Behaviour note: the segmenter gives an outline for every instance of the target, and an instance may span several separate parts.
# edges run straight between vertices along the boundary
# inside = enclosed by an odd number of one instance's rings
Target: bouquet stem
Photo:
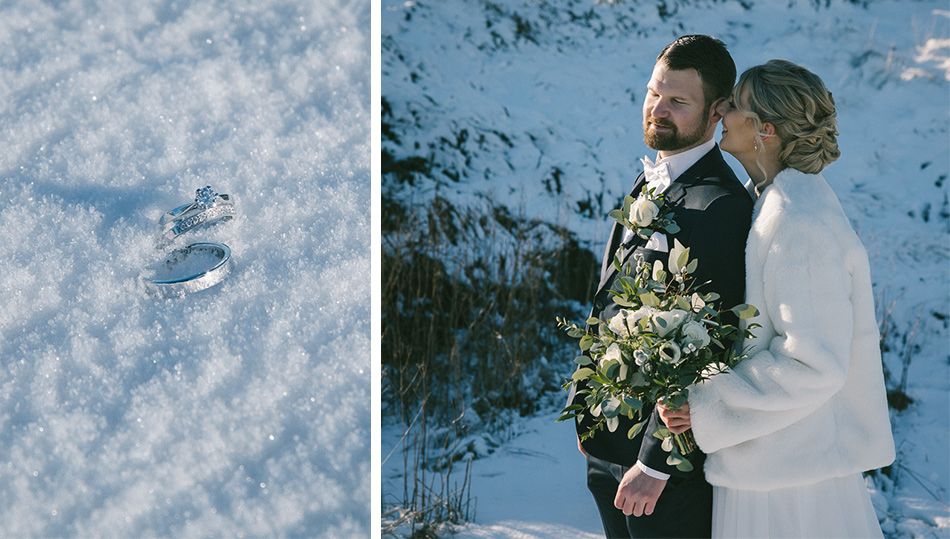
[[[673,441],[681,455],[685,456],[697,449],[697,446],[694,435],[691,429],[681,434],[673,434]]]

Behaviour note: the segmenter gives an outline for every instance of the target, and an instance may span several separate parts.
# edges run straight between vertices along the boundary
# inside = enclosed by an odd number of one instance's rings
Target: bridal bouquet
[[[584,395],[586,404],[572,404],[563,409],[560,421],[588,414],[595,420],[594,425],[580,437],[583,441],[605,427],[613,433],[618,427],[620,417],[625,416],[638,422],[626,433],[632,439],[644,428],[648,417],[640,417],[644,403],[661,403],[674,410],[687,402],[689,386],[721,372],[739,362],[745,355],[739,348],[743,337],[751,338],[750,330],[758,326],[753,324],[743,332],[721,320],[722,311],[715,310],[710,305],[720,297],[714,292],[700,293],[692,290],[693,273],[699,261],[689,259],[689,249],[675,241],[665,270],[660,260],[651,265],[638,254],[635,274],[627,267],[619,281],[621,290],[611,290],[613,301],[623,308],[609,320],[589,319],[585,328],[558,317],[558,326],[577,340],[584,354],[574,360],[580,366],[567,383],[586,381],[586,388],[577,392]],[[692,431],[675,436],[663,427],[653,435],[663,440],[663,448],[671,453],[666,462],[684,472],[693,468],[685,457],[696,448]],[[759,312],[751,305],[743,304],[729,310],[740,318],[749,319]],[[614,262],[616,268],[621,269],[619,253]]]

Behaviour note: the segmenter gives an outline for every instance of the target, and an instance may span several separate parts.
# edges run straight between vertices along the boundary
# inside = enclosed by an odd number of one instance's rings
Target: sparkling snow
[[[286,0],[76,1],[38,2],[23,0],[0,5],[0,328],[0,527],[10,537],[263,536],[367,536],[370,532],[370,286],[369,153],[370,9],[367,1],[332,0],[300,3]],[[140,279],[145,268],[164,259],[166,250],[200,240],[227,243],[236,262],[232,275],[219,286],[181,298],[162,300],[147,294]],[[235,220],[190,232],[172,246],[160,250],[157,225],[162,213],[194,199],[196,189],[207,185],[235,199]]]

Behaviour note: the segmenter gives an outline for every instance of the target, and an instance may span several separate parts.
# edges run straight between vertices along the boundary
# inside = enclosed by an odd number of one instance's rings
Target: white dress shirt
[[[648,157],[643,159],[646,169],[649,163],[655,167],[667,167],[668,174],[660,174],[654,177],[648,177],[646,184],[648,189],[653,188],[657,194],[664,193],[672,182],[692,166],[703,156],[715,147],[715,141],[711,139],[694,148],[659,160],[654,163],[650,162]],[[653,250],[669,252],[669,247],[665,233],[657,230],[643,247]],[[632,238],[633,232],[628,228],[624,233],[623,242],[626,243]],[[635,198],[640,193],[634,193]]]

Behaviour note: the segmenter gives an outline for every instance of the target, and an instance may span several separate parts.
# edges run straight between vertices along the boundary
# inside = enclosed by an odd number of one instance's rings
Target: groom
[[[635,254],[642,254],[648,263],[659,259],[665,264],[675,239],[690,249],[690,258],[699,261],[694,281],[701,291],[714,291],[721,296],[721,309],[742,303],[744,291],[744,251],[751,220],[753,200],[724,160],[712,136],[721,117],[716,111],[718,105],[730,96],[737,72],[733,60],[722,42],[709,36],[695,35],[678,38],[660,53],[648,85],[643,107],[644,140],[647,146],[658,151],[656,164],[644,159],[645,174],[639,176],[632,189],[635,197],[644,185],[665,193],[681,231],[675,234],[658,233],[644,241],[615,223],[606,248],[600,281],[590,315],[607,321],[620,311],[609,292],[624,273],[616,271],[613,262],[619,246],[624,243],[622,265],[636,268]],[[651,418],[640,435],[628,440],[627,433],[634,423],[624,418],[615,432],[601,430],[578,446],[587,457],[588,486],[595,499],[607,537],[709,537],[711,532],[712,489],[703,476],[704,455],[698,449],[688,456],[695,469],[686,474],[665,463],[669,453],[662,449],[660,440],[652,436],[660,422],[652,404],[644,406],[643,415]],[[575,384],[571,398],[574,403],[584,404],[583,384]],[[587,432],[591,419],[587,413],[577,424],[578,434]]]

